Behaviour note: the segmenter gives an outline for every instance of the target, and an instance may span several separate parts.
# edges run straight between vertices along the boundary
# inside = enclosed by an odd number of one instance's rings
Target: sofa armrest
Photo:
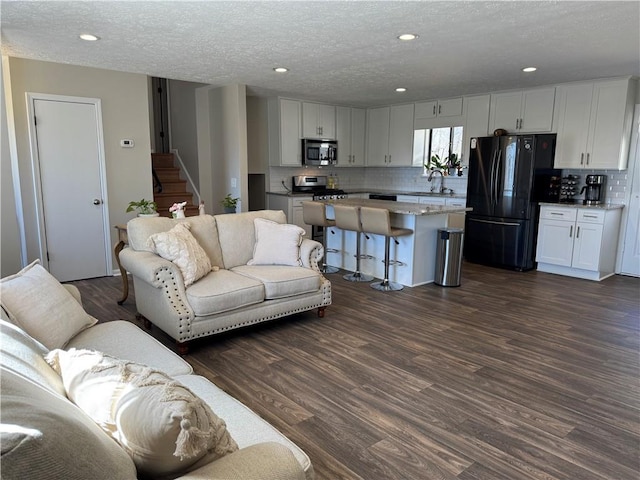
[[[120,261],[123,267],[134,276],[159,289],[162,285],[158,278],[158,272],[164,269],[177,276],[177,278],[182,278],[182,274],[177,266],[173,263],[151,252],[134,250],[129,247],[125,247],[119,254]]]
[[[63,285],[75,299],[81,306],[82,304],[81,295],[79,290],[76,286],[69,284],[63,284]]]
[[[291,451],[283,445],[273,442],[265,442],[246,447],[207,464],[178,478],[185,480],[305,480],[305,473]]]
[[[322,244],[316,241],[304,237],[300,249],[300,256],[303,266],[314,270],[320,272],[319,262],[321,261],[324,255],[324,248]]]

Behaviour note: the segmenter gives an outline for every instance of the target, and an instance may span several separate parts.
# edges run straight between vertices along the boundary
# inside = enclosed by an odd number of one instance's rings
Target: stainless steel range
[[[343,199],[348,197],[347,193],[339,189],[331,189],[327,187],[327,176],[294,176],[292,179],[292,193],[299,194],[311,194],[314,200],[324,200]],[[317,241],[322,242],[323,232],[323,226],[312,226],[312,238]]]
[[[308,176],[303,175],[292,177],[292,192],[299,194],[313,194],[313,200],[327,200],[348,198],[348,194],[340,189],[334,189],[328,188],[327,176]]]

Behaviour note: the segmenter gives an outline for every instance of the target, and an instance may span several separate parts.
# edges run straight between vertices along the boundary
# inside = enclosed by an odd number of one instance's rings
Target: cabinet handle
[[[586,164],[589,165],[590,155],[590,153],[587,153],[586,156]]]
[[[390,165],[391,161],[392,156],[390,154],[389,156],[389,163]]]
[[[586,218],[592,218],[597,219],[598,217],[594,215],[584,214],[583,216]]]
[[[435,117],[436,113],[436,106],[434,103],[433,110],[433,114]]]
[[[571,224],[570,229],[569,237],[572,238],[573,234],[573,224],[572,226]]]
[[[560,216],[564,216],[564,214],[562,213],[554,212],[550,212],[550,215]]]
[[[581,153],[581,157],[580,164],[583,165],[584,163],[584,153]]]
[[[438,114],[441,114],[441,105],[439,105],[438,108]]]
[[[576,237],[577,238],[579,238],[580,228],[580,226],[577,226]]]

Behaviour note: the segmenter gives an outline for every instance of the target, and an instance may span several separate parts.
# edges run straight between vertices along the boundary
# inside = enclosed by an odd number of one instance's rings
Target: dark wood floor
[[[333,285],[333,303],[322,320],[310,313],[196,342],[186,358],[196,369],[270,422],[309,453],[319,480],[352,479],[505,479],[586,480],[638,479],[640,446],[640,279],[616,276],[599,283],[535,272],[512,272],[465,263],[461,288],[445,288],[429,285],[392,293],[376,292],[367,285],[345,282],[340,275],[329,275]],[[133,293],[121,307],[115,301],[120,295],[120,277],[75,282],[83,294],[85,309],[103,321],[125,318],[135,322]],[[170,346],[170,339],[153,327],[154,335]]]

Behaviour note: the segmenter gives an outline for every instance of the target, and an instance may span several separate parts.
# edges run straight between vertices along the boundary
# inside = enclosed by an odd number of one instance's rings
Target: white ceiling
[[[0,1],[2,53],[9,56],[110,69],[215,85],[246,84],[253,95],[279,94],[339,104],[379,105],[623,75],[640,75],[640,2],[574,1],[493,2],[477,1],[208,1],[193,2],[71,1]],[[76,35],[87,31],[102,38],[97,42],[82,42]],[[420,35],[414,42],[400,42],[395,37],[406,32]],[[276,74],[271,68],[283,65],[292,70],[286,74]],[[525,75],[520,68],[531,65],[539,67],[537,72]],[[393,91],[398,85],[409,89],[404,95]]]

